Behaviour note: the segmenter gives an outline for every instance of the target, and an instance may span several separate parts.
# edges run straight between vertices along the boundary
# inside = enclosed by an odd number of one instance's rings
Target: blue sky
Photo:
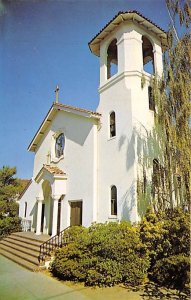
[[[0,167],[7,165],[17,167],[17,176],[21,178],[31,178],[32,174],[34,154],[26,150],[28,146],[55,98],[54,87],[58,84],[60,89],[59,96],[59,102],[90,109],[95,111],[99,100],[98,88],[99,84],[99,59],[90,52],[88,42],[120,11],[137,10],[164,29],[168,30],[169,19],[164,0],[136,0],[132,1],[124,0],[26,0],[0,0],[0,100],[1,114],[0,137]]]

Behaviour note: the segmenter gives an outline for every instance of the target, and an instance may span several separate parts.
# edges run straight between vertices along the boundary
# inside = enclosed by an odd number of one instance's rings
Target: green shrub
[[[174,255],[176,256],[171,256],[167,258],[164,258],[156,262],[155,266],[153,267],[152,274],[152,279],[156,282],[163,286],[167,286],[170,288],[182,289],[185,288],[186,284],[188,284],[190,280],[190,261],[189,257],[185,257],[181,255]]]
[[[171,256],[179,254],[189,255],[190,247],[189,243],[190,237],[190,218],[188,213],[184,213],[180,208],[175,210],[168,210],[164,213],[160,213],[157,215],[153,213],[148,213],[145,217],[140,224],[140,235],[142,243],[145,244],[147,250],[151,259],[151,267],[160,259]]]
[[[151,213],[147,213],[144,219],[137,225],[132,225],[128,222],[101,224],[93,224],[90,228],[76,227],[72,227],[67,230],[66,234],[72,238],[70,243],[61,249],[57,251],[51,268],[53,274],[63,279],[67,280],[82,281],[87,285],[110,286],[120,283],[136,286],[144,282],[149,273],[149,278],[163,285],[178,288],[183,287],[188,282],[189,246],[190,237],[189,232],[190,225],[189,220],[189,214],[178,209],[173,211],[168,210],[164,213],[155,214]]]
[[[72,242],[56,252],[55,258],[52,264],[51,269],[54,275],[66,280],[72,280],[83,281],[86,285],[111,286],[123,281],[126,284],[136,285],[143,282],[147,274],[147,270],[149,266],[149,260],[144,246],[140,241],[140,239],[138,227],[133,226],[126,222],[122,222],[121,224],[116,223],[100,224],[95,224],[88,228],[76,227],[78,228],[73,227],[67,230],[68,235],[72,236]]]
[[[145,260],[145,257],[141,258],[138,256],[134,254],[133,254],[129,256],[128,256],[125,263],[121,266],[123,278],[122,282],[126,285],[136,286],[144,282],[146,278],[148,267],[149,269],[149,261],[147,257]]]
[[[5,237],[13,232],[16,232],[21,231],[21,221],[19,217],[6,217],[2,219],[0,219],[0,239],[4,238]]]
[[[188,260],[190,249],[190,218],[189,214],[184,212],[180,209],[175,209],[173,210],[167,210],[164,212],[157,215],[153,213],[147,213],[145,217],[140,224],[140,235],[142,243],[146,246],[147,252],[150,257],[151,262],[149,270],[149,278],[165,286],[172,286],[177,289],[185,284],[187,277],[185,274],[186,262],[189,263],[189,258]],[[172,275],[174,271],[176,274]]]
[[[122,281],[122,276],[121,272],[120,265],[116,260],[112,260],[108,258],[102,261],[99,259],[96,264],[94,268],[88,270],[86,279],[85,281],[86,285],[93,286],[95,285],[100,286],[112,286]]]

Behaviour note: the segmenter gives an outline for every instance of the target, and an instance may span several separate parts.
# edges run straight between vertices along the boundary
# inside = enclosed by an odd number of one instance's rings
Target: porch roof
[[[52,166],[50,165],[44,164],[40,171],[38,173],[35,178],[35,181],[38,182],[40,181],[44,173],[44,171],[46,171],[52,175],[57,178],[64,179],[66,177],[66,173],[60,169],[56,166]]]

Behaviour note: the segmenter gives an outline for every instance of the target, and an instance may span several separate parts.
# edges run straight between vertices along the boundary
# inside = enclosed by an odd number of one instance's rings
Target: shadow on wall
[[[64,133],[65,133],[66,138],[82,146],[85,142],[87,138],[91,131],[94,124],[92,120],[92,119],[87,118],[83,118],[79,116],[73,115],[72,116],[72,121],[74,122],[71,122],[71,114],[69,114],[65,113],[63,117],[63,114],[59,115],[59,117],[56,123],[63,124],[63,121],[64,119],[67,125],[65,125],[67,129]],[[57,131],[57,127],[55,123],[55,128]]]
[[[136,132],[133,130],[131,135],[129,139],[128,138],[126,135],[121,135],[121,137],[119,139],[118,148],[120,152],[122,148],[124,146],[128,147],[127,148],[126,153],[126,167],[127,171],[134,165],[135,159],[135,138]]]
[[[143,172],[146,170],[152,170],[153,162],[154,157],[161,157],[162,162],[161,151],[163,147],[159,141],[160,134],[159,129],[147,130],[143,124],[138,123],[137,127],[133,128],[131,135],[129,139],[126,135],[121,135],[119,140],[118,147],[119,151],[124,147],[126,147],[126,170],[128,171],[133,167],[135,163],[136,158],[139,166],[137,169],[137,174],[132,173],[133,179],[140,176],[139,180],[143,180]],[[137,197],[137,178],[134,182],[132,181],[131,185],[121,199],[120,203],[121,209],[121,218],[124,220],[128,220],[132,219],[133,209],[137,203],[139,215],[140,217],[146,210],[151,200],[151,182],[147,182],[146,193],[140,197]]]
[[[125,193],[122,197],[119,204],[121,208],[121,220],[125,220],[129,221],[132,220],[133,216],[133,209],[135,208],[136,202],[135,203],[136,195],[136,183],[137,182],[133,181],[130,187]]]

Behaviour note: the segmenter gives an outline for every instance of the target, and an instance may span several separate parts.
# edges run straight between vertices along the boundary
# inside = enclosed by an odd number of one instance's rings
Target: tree
[[[139,194],[142,194],[141,199],[145,199],[145,194],[149,185],[150,196],[150,203],[155,211],[164,210],[169,207],[173,209],[176,205],[188,210],[190,208],[191,190],[191,36],[189,29],[191,22],[191,12],[190,1],[167,0],[166,2],[168,11],[171,19],[171,24],[169,32],[167,34],[168,45],[164,54],[164,73],[162,79],[156,76],[151,79],[152,95],[155,105],[155,124],[152,132],[147,132],[147,146],[150,143],[158,145],[158,151],[157,156],[154,161],[152,178],[145,178],[145,169],[151,167],[151,160],[148,161],[149,145],[143,155],[143,171],[144,177],[138,187]],[[176,21],[179,21],[179,27],[182,35],[178,35]],[[157,147],[153,145],[152,149]]]
[[[16,169],[15,167],[11,168],[7,166],[3,166],[3,167],[0,171],[0,219],[4,218],[6,216],[14,217],[14,216],[18,215],[18,205],[15,200],[23,188],[19,180],[15,177],[16,173]]]
[[[11,168],[7,166],[3,166],[3,167],[0,171],[0,239],[8,235],[12,232],[20,231],[21,229],[21,222],[19,217],[18,216],[18,208],[19,208],[18,204],[16,200],[19,194],[23,189],[23,186],[21,181],[15,177],[16,173],[16,169],[15,167]]]

